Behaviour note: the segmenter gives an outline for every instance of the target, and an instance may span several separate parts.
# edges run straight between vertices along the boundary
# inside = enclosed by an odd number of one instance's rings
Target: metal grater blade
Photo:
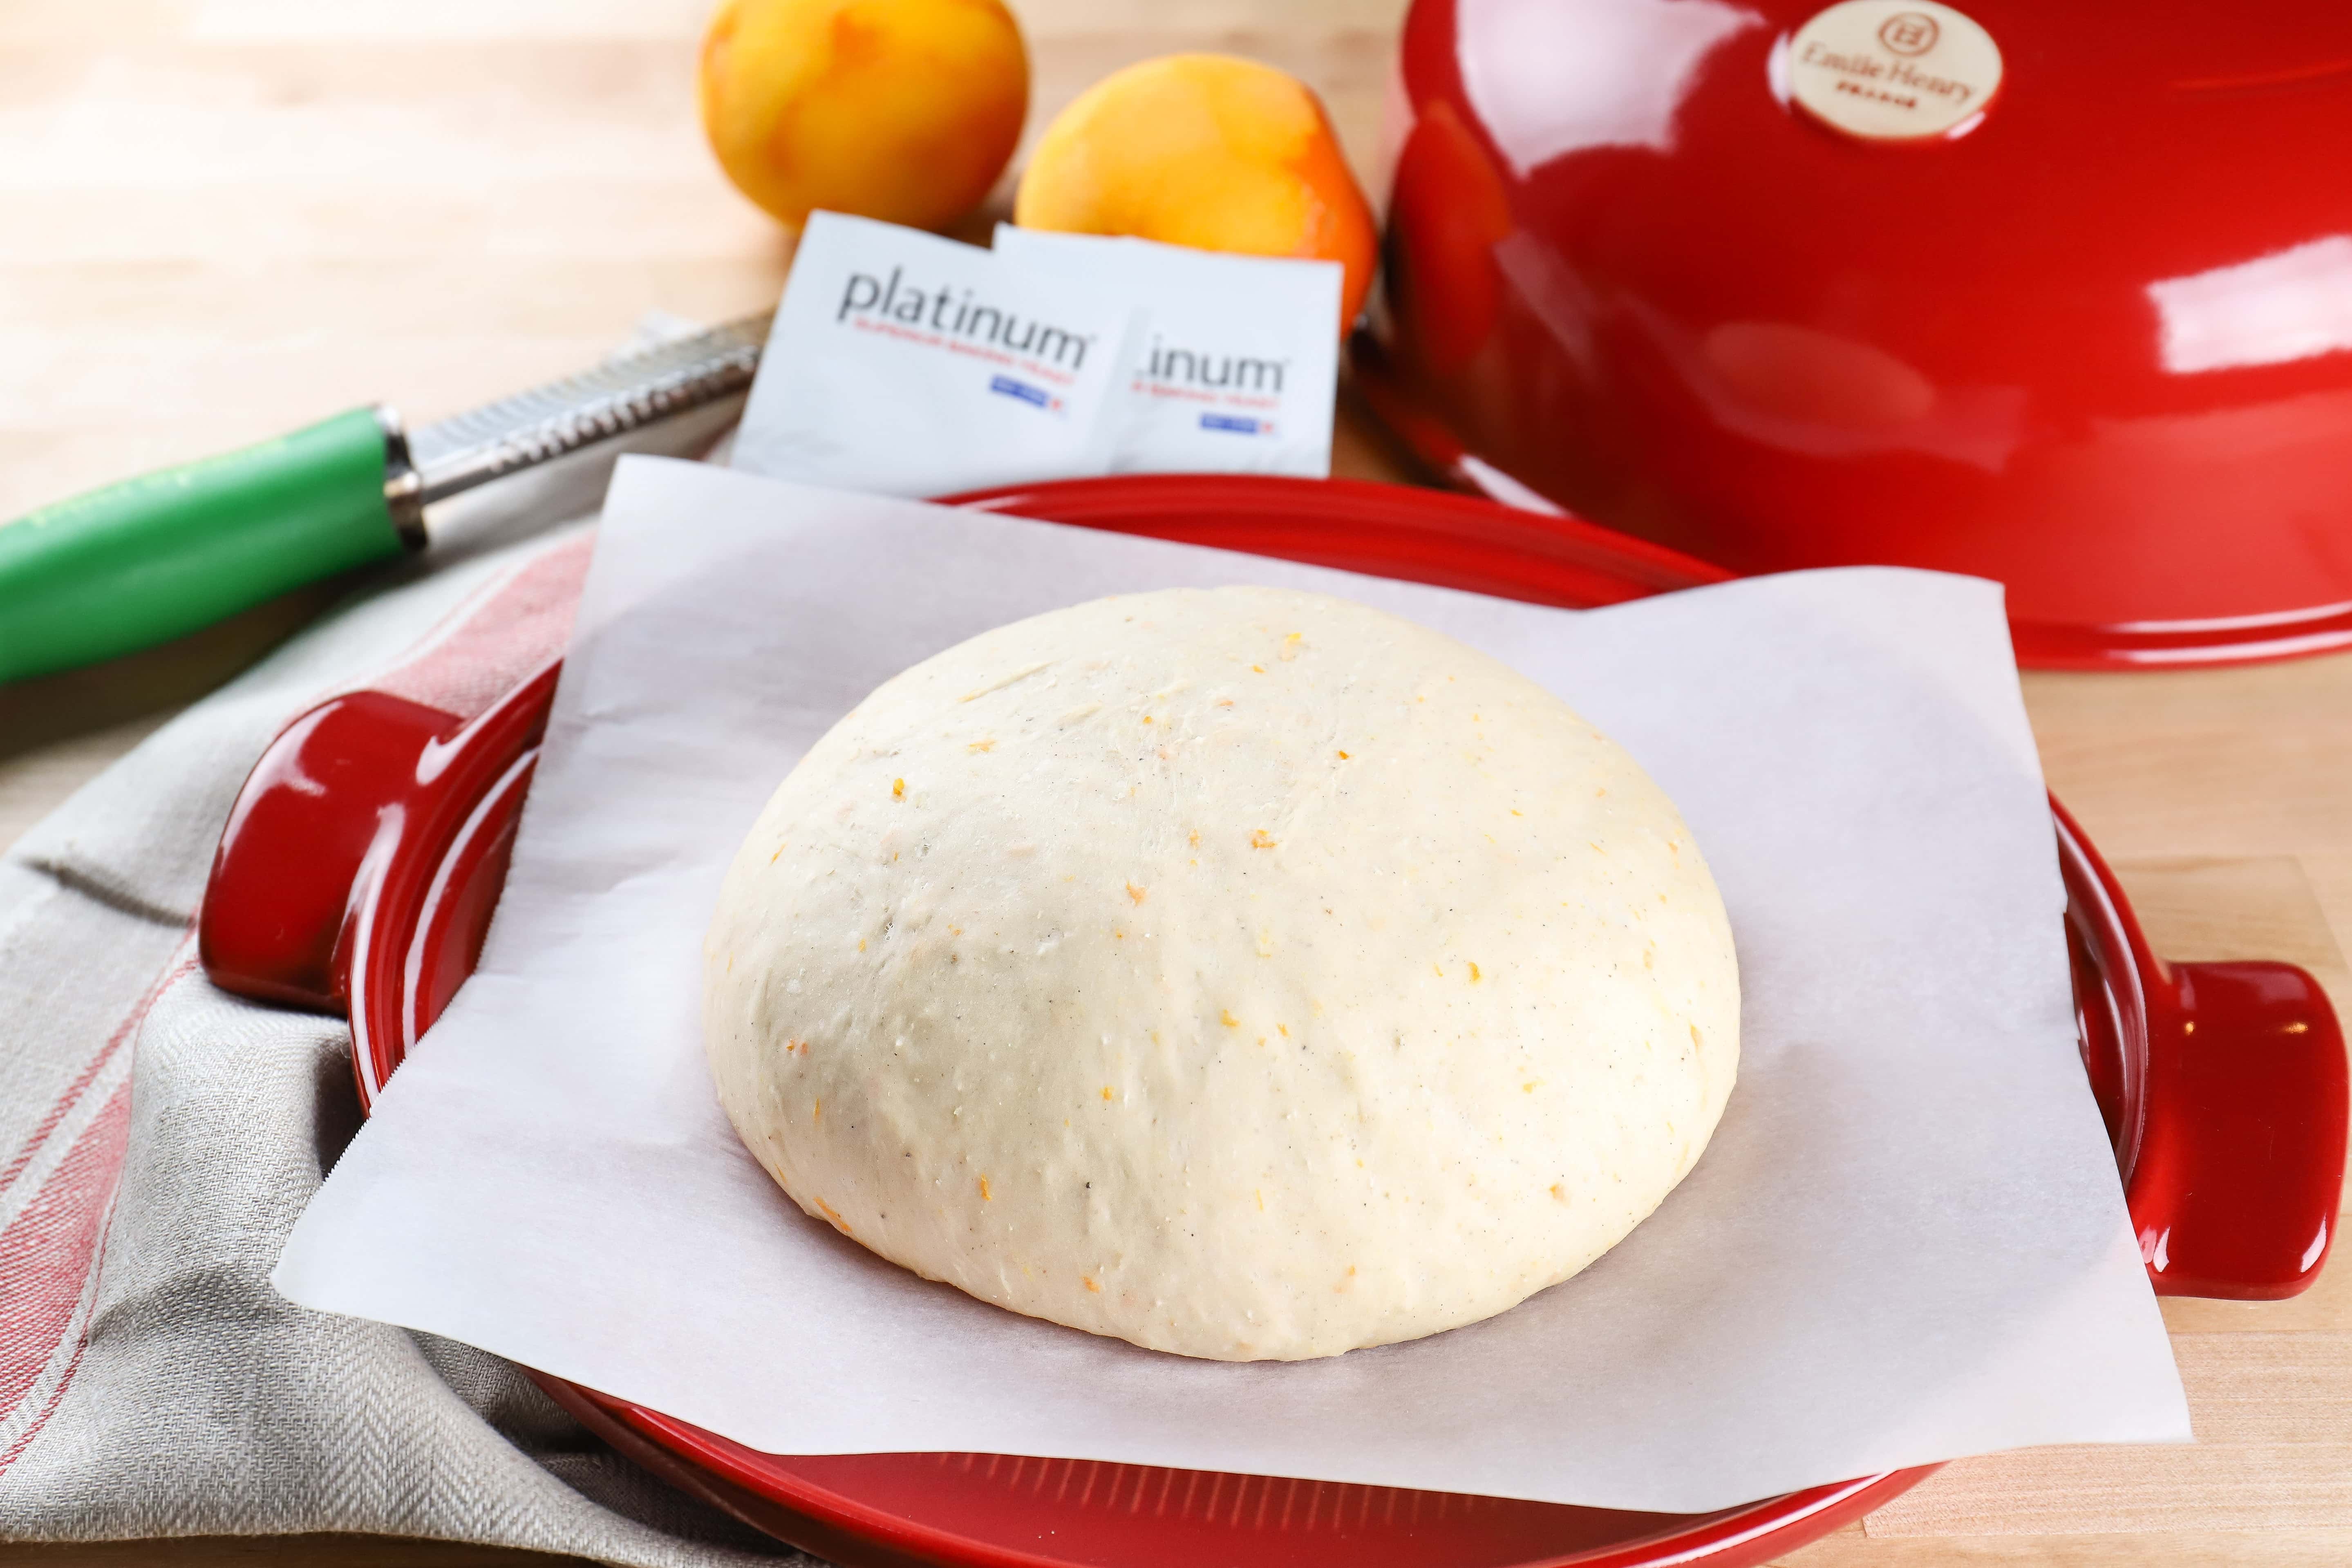
[[[409,461],[421,481],[412,504],[420,507],[492,479],[745,393],[752,381],[772,319],[769,312],[619,357],[591,370],[423,426],[407,437]]]

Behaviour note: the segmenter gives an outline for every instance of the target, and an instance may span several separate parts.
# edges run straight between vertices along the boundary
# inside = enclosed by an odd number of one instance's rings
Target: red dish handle
[[[271,742],[242,786],[217,847],[199,921],[199,957],[215,985],[247,996],[337,1015],[348,1009],[355,918],[391,837],[418,815],[425,757],[463,727],[457,716],[385,693],[363,689],[331,698],[297,718]]]
[[[2166,963],[2155,957],[2114,875],[2069,814],[2054,801],[2084,1058],[2116,1152],[2134,1229],[2157,1293],[2235,1300],[2282,1300],[2309,1288],[2326,1259],[2338,1210],[2347,1154],[2347,1076],[2342,1033],[2326,994],[2308,973],[2283,963]]]
[[[2159,1294],[2262,1300],[2293,1296],[2313,1283],[2332,1243],[2347,1152],[2347,1076],[2343,1037],[2329,1001],[2310,973],[2283,963],[2173,964],[2169,992],[2150,1013],[2147,1117],[2126,1194],[2144,1259]]]
[[[240,995],[350,1017],[354,1034],[353,1068],[363,1108],[473,967],[488,928],[561,665],[550,662],[472,720],[384,693],[364,689],[331,698],[295,720],[268,748],[241,789],[216,851],[198,922],[199,957],[213,984]],[[421,926],[435,921],[457,931],[458,940],[435,944],[436,962],[398,986],[367,984],[372,963],[407,964]],[[474,875],[478,860],[500,859],[488,875]]]

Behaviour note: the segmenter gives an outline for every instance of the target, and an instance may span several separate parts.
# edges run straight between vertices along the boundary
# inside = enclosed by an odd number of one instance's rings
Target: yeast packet
[[[821,212],[810,215],[734,444],[731,465],[769,478],[909,497],[1108,471],[1116,433],[1110,400],[1120,388],[1139,313],[1114,290],[1018,267],[991,251],[874,220]]]
[[[1339,263],[1230,255],[1129,238],[1054,233],[1000,225],[995,232],[995,252],[1026,269],[1068,282],[1097,282],[1141,303],[1146,319],[1122,393],[1110,466],[1112,471],[1258,472],[1319,478],[1328,474],[1336,386],[1342,269]]]

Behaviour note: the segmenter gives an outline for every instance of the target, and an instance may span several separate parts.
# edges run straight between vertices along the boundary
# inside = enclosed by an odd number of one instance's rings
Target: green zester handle
[[[401,552],[404,543],[386,503],[389,428],[373,409],[362,407],[270,441],[125,481],[42,509],[0,527],[0,683],[69,668],[164,642],[310,582]]]

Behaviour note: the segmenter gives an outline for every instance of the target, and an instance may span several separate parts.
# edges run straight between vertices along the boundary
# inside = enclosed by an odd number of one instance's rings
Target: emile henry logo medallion
[[[1967,133],[1980,120],[1999,89],[2003,67],[1998,45],[1972,18],[1935,0],[1845,0],[1813,16],[1774,54],[1775,86],[1788,100],[1833,130],[1863,140],[1890,142],[1948,138]]]

